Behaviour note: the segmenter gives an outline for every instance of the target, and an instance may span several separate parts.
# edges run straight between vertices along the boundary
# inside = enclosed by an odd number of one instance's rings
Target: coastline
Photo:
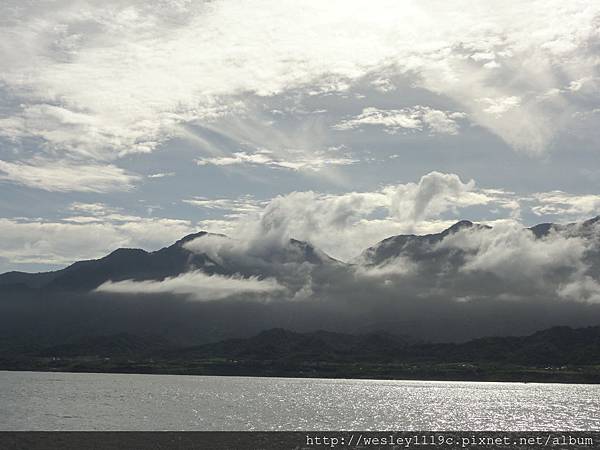
[[[75,359],[45,360],[0,361],[0,371],[55,372],[80,373],[208,376],[325,379],[354,379],[424,381],[491,382],[581,384],[600,384],[600,366],[585,366],[554,368],[549,368],[518,366],[479,365],[459,363],[455,364],[382,364],[372,363],[334,364],[328,363],[286,364],[270,361],[196,361],[186,364],[163,361],[133,361],[97,359],[88,358],[84,360]]]

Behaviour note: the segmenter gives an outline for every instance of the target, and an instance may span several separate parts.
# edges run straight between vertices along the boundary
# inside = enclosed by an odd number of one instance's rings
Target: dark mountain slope
[[[318,331],[310,333],[299,333],[281,329],[271,329],[262,332],[255,336],[245,339],[234,339],[185,349],[172,352],[165,356],[188,359],[203,358],[214,356],[233,358],[265,360],[277,359],[312,360],[389,360],[400,350],[415,342],[413,339],[384,332],[371,333],[362,335],[353,335],[323,331]]]
[[[537,332],[529,336],[517,337],[494,337],[477,339],[459,344],[438,344],[420,343],[411,339],[386,333],[374,333],[363,335],[351,335],[319,331],[311,333],[297,333],[279,329],[268,330],[248,339],[235,339],[179,350],[168,353],[169,358],[190,359],[217,357],[235,359],[268,360],[337,361],[351,361],[406,362],[425,361],[439,363],[491,363],[533,365],[561,365],[574,364],[583,365],[600,364],[600,326],[583,328],[557,327]]]
[[[436,245],[440,243],[447,237],[460,231],[492,230],[490,226],[474,223],[467,220],[462,220],[439,233],[424,235],[397,235],[385,239],[363,251],[356,260],[356,262],[371,265],[377,265],[384,264],[400,256],[408,257],[421,263],[432,263],[437,260],[444,260],[455,269],[463,263],[464,252],[456,249],[442,248]],[[583,222],[564,224],[543,223],[527,228],[536,238],[541,239],[546,237],[553,231],[563,232],[566,236],[583,237],[590,237],[597,233],[596,227],[600,220],[600,215]],[[600,248],[589,253],[594,253],[600,256]]]
[[[60,290],[92,290],[107,280],[118,281],[128,279],[138,280],[149,279],[161,279],[178,275],[189,270],[201,270],[210,274],[215,273],[229,275],[235,273],[243,273],[253,275],[260,275],[260,263],[253,267],[246,266],[235,260],[215,261],[205,254],[192,252],[184,246],[192,240],[206,236],[218,236],[226,239],[226,236],[203,232],[199,232],[186,236],[172,245],[151,253],[140,249],[121,248],[100,259],[77,262],[61,270],[41,273],[8,272],[0,275],[0,292],[22,288]],[[450,235],[462,230],[490,229],[490,227],[464,220],[458,222],[442,232],[428,235],[399,235],[390,237],[367,249],[357,258],[356,262],[372,265],[382,264],[401,256],[409,257],[422,263],[432,263],[443,258],[448,264],[458,267],[464,262],[462,252],[454,249],[440,248],[436,245]],[[291,239],[286,247],[269,249],[270,253],[259,255],[263,262],[271,264],[283,264],[289,262],[319,264],[343,264],[305,242]],[[536,237],[543,238],[553,230],[559,230],[580,236],[586,236],[595,232],[595,224],[600,221],[600,216],[584,222],[561,225],[546,223],[529,228]]]
[[[447,257],[451,257],[452,252],[446,249],[434,250],[434,245],[439,243],[448,236],[462,230],[469,229],[489,229],[490,227],[464,220],[458,222],[447,229],[439,233],[424,235],[399,235],[390,237],[365,250],[358,258],[356,262],[361,262],[369,264],[377,265],[400,256],[406,256],[421,261],[429,259],[437,259],[442,256]],[[461,260],[457,260],[454,264],[460,264]]]
[[[61,270],[42,273],[9,272],[0,275],[0,292],[23,287],[48,290],[91,291],[106,281],[137,280],[159,280],[193,270],[201,270],[208,274],[231,275],[235,273],[248,273],[254,275],[255,267],[246,267],[238,261],[232,260],[217,262],[206,254],[193,252],[185,248],[185,244],[195,239],[207,236],[217,236],[227,239],[224,235],[202,232],[186,236],[168,247],[152,252],[148,252],[141,249],[120,248],[100,259],[77,262]],[[269,263],[280,264],[290,262],[318,264],[340,264],[339,262],[305,242],[291,239],[287,245],[261,257]]]
[[[200,254],[195,254],[184,248],[184,244],[194,239],[208,235],[205,231],[186,236],[172,245],[154,252],[149,252],[139,249],[120,248],[100,259],[77,262],[59,271],[33,274],[18,272],[11,272],[0,275],[0,286],[6,287],[10,285],[18,284],[37,289],[42,288],[52,290],[92,290],[107,280],[118,281],[128,279],[140,280],[145,279],[162,279],[180,274],[189,270],[200,268],[209,273],[227,273],[227,271],[206,255]]]
[[[574,329],[564,326],[543,330],[524,337],[494,337],[477,339],[461,344],[432,344],[422,348],[423,355],[436,360],[453,361],[482,361],[533,365],[600,364],[600,326]]]
[[[151,355],[162,350],[175,347],[175,344],[167,339],[157,336],[139,336],[126,333],[120,333],[115,335],[87,337],[68,343],[46,348],[40,351],[38,355],[44,357],[76,357],[80,356],[93,357],[138,357],[141,355]]]
[[[320,331],[304,333],[294,332],[279,328],[266,330],[252,337],[241,339],[232,339],[191,347],[178,347],[177,343],[158,336],[138,336],[125,333],[106,336],[87,337],[65,344],[49,347],[29,353],[25,358],[53,357],[70,358],[127,358],[140,361],[150,359],[162,366],[174,365],[182,367],[200,362],[224,360],[245,363],[306,365],[321,363],[334,364],[374,364],[381,365],[414,364],[425,366],[450,364],[459,365],[511,367],[517,366],[530,367],[594,366],[600,364],[600,326],[582,328],[556,327],[537,332],[529,336],[480,338],[459,344],[449,343],[434,344],[421,342],[407,337],[381,332],[357,335]]]

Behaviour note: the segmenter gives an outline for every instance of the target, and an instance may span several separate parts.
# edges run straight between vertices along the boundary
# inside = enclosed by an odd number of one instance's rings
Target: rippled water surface
[[[537,430],[565,429],[600,430],[600,386],[588,385],[410,381],[345,380],[155,375],[0,372],[0,430],[326,430],[368,429],[503,430]]]

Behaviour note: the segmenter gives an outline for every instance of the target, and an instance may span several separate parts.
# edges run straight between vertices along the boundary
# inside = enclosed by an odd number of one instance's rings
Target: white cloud
[[[395,298],[416,296],[424,299],[435,298],[474,301],[478,299],[546,302],[575,301],[585,303],[597,303],[600,296],[598,280],[593,277],[597,261],[590,252],[597,244],[597,236],[593,234],[577,234],[575,229],[568,232],[554,231],[539,239],[521,224],[508,220],[492,221],[493,228],[479,227],[464,228],[448,235],[440,242],[423,241],[407,246],[403,253],[395,254],[393,242],[386,258],[378,262],[365,254],[353,261],[354,265],[339,270],[307,264],[303,252],[296,260],[290,254],[283,260],[272,259],[283,249],[290,250],[287,238],[304,233],[321,249],[333,244],[340,248],[352,247],[369,233],[381,231],[376,220],[364,219],[363,196],[354,192],[351,197],[317,198],[308,193],[297,193],[289,198],[280,198],[266,209],[260,221],[246,226],[245,232],[234,239],[221,236],[202,236],[185,245],[189,250],[206,254],[225,268],[250,267],[260,273],[273,274],[287,286],[290,281],[297,283],[289,292],[308,292],[308,297],[317,298],[324,285],[332,288],[335,296],[345,289],[359,290],[372,283],[372,288],[395,294]],[[436,225],[435,233],[448,227],[451,222],[420,222],[424,227]],[[390,221],[390,225],[401,227],[399,223]]]
[[[372,86],[377,90],[384,93],[392,91],[396,89],[392,81],[386,78],[377,78],[371,82],[371,86]]]
[[[507,193],[497,190],[486,191],[476,188],[474,181],[463,183],[457,175],[433,172],[422,177],[418,183],[410,183],[387,186],[371,192],[350,192],[338,195],[309,192],[295,192],[274,198],[259,213],[241,214],[232,221],[221,220],[201,222],[213,231],[226,233],[241,239],[273,242],[281,245],[291,238],[308,241],[332,256],[344,260],[351,259],[367,247],[382,239],[396,234],[418,232],[438,232],[455,222],[451,220],[440,220],[440,215],[451,210],[458,216],[461,208],[479,205],[495,206],[511,212],[514,205],[506,203]]]
[[[130,124],[131,130],[119,123],[122,118],[101,117],[88,111],[79,111],[75,108],[69,109],[62,106],[56,106],[48,104],[25,105],[12,117],[0,119],[0,134],[10,138],[23,138],[30,137],[41,138],[50,152],[60,150],[75,156],[99,159],[112,159],[112,153],[116,151],[120,155],[131,153],[146,153],[152,151],[158,143],[149,137],[141,142],[137,142],[138,126],[143,128],[143,124]]]
[[[490,272],[508,281],[520,280],[531,284],[546,283],[552,281],[552,277],[556,277],[560,270],[566,270],[577,273],[583,269],[583,257],[588,245],[583,239],[564,236],[555,232],[544,238],[537,238],[528,230],[524,229],[520,223],[498,224],[492,229],[463,230],[447,237],[439,246],[446,248],[457,248],[465,250],[469,253],[467,260],[462,269],[467,272],[472,271]]]
[[[409,233],[426,234],[439,232],[465,217],[463,211],[467,208],[476,207],[492,215],[493,219],[483,221],[498,228],[499,233],[514,226],[521,221],[521,210],[528,206],[535,211],[540,205],[530,203],[536,199],[500,189],[478,188],[473,180],[463,182],[457,175],[432,172],[422,177],[418,182],[386,186],[370,192],[350,192],[339,194],[325,194],[313,192],[295,192],[277,197],[268,202],[246,204],[244,199],[198,199],[198,206],[209,208],[222,208],[233,213],[221,218],[201,221],[202,228],[241,239],[268,240],[281,243],[291,238],[309,241],[334,257],[346,261],[350,260],[367,247],[389,236]],[[529,235],[516,233],[505,236],[510,236],[525,249]],[[552,253],[538,242],[534,248],[540,250],[537,254]],[[519,245],[506,248],[517,249]],[[563,219],[570,216],[561,214]]]
[[[70,191],[87,192],[107,192],[133,189],[133,183],[141,178],[113,165],[108,164],[78,163],[66,160],[55,161],[39,158],[26,162],[9,162],[0,160],[0,180],[4,180],[30,187],[50,191],[66,192]]]
[[[188,221],[162,218],[143,218],[104,204],[75,202],[70,207],[70,214],[59,220],[52,221],[37,219],[1,219],[0,232],[6,238],[0,246],[0,252],[17,263],[30,262],[61,264],[79,259],[97,257],[123,246],[153,249],[169,244],[198,228],[227,235],[242,241],[281,246],[291,238],[307,241],[336,258],[348,261],[373,244],[392,235],[412,233],[423,234],[440,232],[460,219],[468,218],[465,212],[474,207],[480,215],[491,217],[487,222],[504,230],[507,222],[520,220],[521,210],[526,207],[539,214],[555,213],[563,218],[592,211],[599,199],[554,192],[525,197],[504,190],[478,187],[474,180],[464,181],[456,174],[430,172],[415,182],[385,186],[371,191],[328,194],[310,191],[289,193],[267,201],[248,196],[236,198],[220,198],[194,197],[180,200],[184,203],[212,212],[209,217],[194,224]],[[525,248],[529,240],[515,233],[517,246],[505,248]],[[539,255],[552,254],[550,249],[540,249]],[[500,240],[496,242],[499,249],[503,248]],[[92,236],[103,236],[101,242]]]
[[[462,286],[477,295],[494,296],[501,292],[500,298],[529,300],[533,296],[543,301],[554,299],[558,302],[565,300],[586,303],[600,303],[600,285],[596,276],[598,261],[597,247],[598,243],[597,232],[568,227],[554,230],[544,237],[537,238],[520,224],[507,222],[494,225],[493,229],[479,228],[464,229],[448,236],[435,247],[439,249],[464,251],[464,262],[455,273],[451,271],[449,277],[453,286],[458,288]],[[481,286],[485,286],[485,291],[477,293]],[[490,278],[490,273],[497,281]]]
[[[316,94],[348,89],[353,82],[374,73],[394,71],[414,74],[417,86],[450,97],[475,121],[493,131],[515,148],[538,152],[543,151],[556,133],[568,125],[561,116],[573,106],[570,99],[562,98],[564,109],[539,103],[536,94],[560,87],[558,74],[568,73],[574,81],[591,77],[596,69],[597,18],[600,6],[586,0],[563,2],[558,0],[508,1],[493,6],[470,0],[448,3],[398,2],[387,0],[375,4],[365,1],[291,1],[253,0],[242,3],[225,0],[207,3],[131,2],[72,3],[67,1],[27,5],[4,2],[0,14],[3,18],[0,81],[19,106],[0,119],[0,132],[11,139],[36,138],[45,141],[47,151],[63,151],[105,160],[133,152],[149,152],[178,131],[178,124],[193,121],[207,122],[245,109],[231,100],[244,96],[267,96],[301,88]],[[501,100],[520,97],[520,108]],[[481,99],[493,99],[493,105],[477,102]],[[482,110],[490,110],[490,118],[482,117]],[[511,105],[511,113],[497,117]]]
[[[147,175],[148,178],[154,178],[152,179],[158,178],[162,178],[174,176],[176,174],[173,172],[163,172],[161,173],[156,173]]]
[[[413,275],[418,271],[418,264],[408,257],[400,256],[385,261],[384,263],[377,265],[364,264],[364,261],[357,260],[357,266],[355,267],[356,275],[360,277],[380,278],[384,278]]]
[[[77,203],[71,206],[77,215],[54,221],[22,218],[18,219],[0,218],[0,233],[3,237],[0,243],[0,253],[13,264],[27,264],[31,263],[61,265],[69,264],[78,260],[102,257],[119,247],[140,248],[149,250],[161,248],[197,230],[189,221],[164,218],[144,218],[119,214],[117,210],[101,204],[83,204]]]
[[[573,280],[561,285],[557,293],[562,297],[569,300],[588,303],[600,303],[600,283],[595,279],[590,276],[585,276],[580,279]]]
[[[210,234],[195,239],[184,244],[184,247],[190,251],[200,254],[206,254],[212,260],[222,265],[226,264],[223,258],[224,255],[228,255],[234,253],[239,255],[243,253],[247,250],[247,245],[248,241],[241,239],[233,239],[224,235],[214,234]]]
[[[506,96],[508,97],[494,98],[483,98],[478,100],[485,105],[484,112],[498,116],[500,116],[513,109],[518,107],[521,103],[521,98],[517,96]]]
[[[240,215],[256,213],[261,211],[268,202],[263,201],[259,201],[250,196],[246,196],[236,199],[220,198],[212,199],[198,196],[191,199],[185,199],[181,201],[194,206],[211,210],[224,210],[232,212],[226,216],[229,217]]]
[[[308,170],[317,171],[331,166],[350,165],[359,161],[348,157],[328,157],[322,154],[317,153],[311,156],[307,155],[301,156],[291,156],[287,159],[283,159],[274,155],[271,151],[262,150],[255,153],[237,152],[231,156],[219,157],[212,157],[197,159],[196,163],[201,166],[208,165],[225,166],[246,164],[249,165],[261,165],[296,170]]]
[[[246,278],[239,276],[208,275],[199,271],[191,271],[175,277],[170,277],[160,281],[151,280],[141,281],[128,280],[115,282],[109,281],[95,289],[99,292],[130,294],[168,293],[186,295],[192,299],[202,301],[217,300],[240,295],[246,295],[261,294],[261,299],[264,299],[264,294],[271,294],[286,289],[273,278],[260,279],[254,276]]]
[[[276,197],[266,206],[259,220],[248,225],[253,230],[252,235],[260,239],[284,242],[291,237],[311,242],[336,257],[345,256],[363,243],[365,238],[371,237],[373,232],[380,233],[382,228],[392,229],[395,225],[386,221],[372,222],[366,219],[374,210],[387,204],[388,200],[382,193],[351,193],[340,195],[322,195],[311,192],[295,192],[287,195]],[[361,231],[365,232],[369,231],[359,238]]]
[[[497,196],[493,193],[483,191],[475,188],[475,182],[472,180],[466,183],[462,182],[458,175],[432,172],[421,178],[418,183],[409,183],[402,185],[385,187],[383,191],[390,199],[390,209],[394,217],[404,221],[416,222],[420,220],[436,217],[447,210],[476,205],[483,205],[493,202]]]
[[[363,109],[362,113],[354,117],[342,121],[334,126],[335,129],[342,130],[346,130],[360,128],[364,126],[382,126],[386,132],[393,134],[402,131],[411,130],[422,131],[427,128],[431,133],[452,134],[457,134],[459,129],[458,119],[462,119],[466,117],[465,113],[457,112],[443,111],[424,106],[415,106],[415,107],[396,110],[383,110],[372,107]]]
[[[577,218],[583,218],[590,215],[596,215],[600,214],[600,195],[591,194],[583,195],[578,195],[570,194],[560,191],[550,191],[552,192],[537,193],[532,196],[537,200],[539,204],[532,207],[532,211],[538,215],[552,215],[569,216]]]
[[[118,209],[107,205],[103,203],[93,203],[73,202],[69,207],[70,210],[75,212],[87,214],[93,216],[101,216],[114,213],[118,211]]]
[[[494,60],[493,60],[484,64],[483,67],[487,69],[496,69],[502,66]]]

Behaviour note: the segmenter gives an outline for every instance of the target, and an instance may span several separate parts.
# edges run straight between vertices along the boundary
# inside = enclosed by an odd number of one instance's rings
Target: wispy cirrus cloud
[[[384,110],[372,107],[363,109],[362,113],[354,117],[341,121],[334,126],[334,129],[343,130],[358,129],[365,126],[377,126],[381,127],[388,133],[394,134],[399,132],[418,131],[427,131],[431,133],[449,134],[451,135],[458,134],[459,128],[458,120],[466,118],[466,114],[459,112],[442,111],[425,106],[414,106],[416,107],[402,109]]]
[[[119,247],[139,248],[154,250],[171,244],[185,235],[197,231],[192,221],[159,217],[142,217],[126,213],[121,209],[101,203],[89,203],[75,202],[70,205],[68,213],[61,219],[23,218],[0,218],[0,234],[5,237],[0,244],[0,253],[16,267],[29,264],[50,265],[63,265],[70,264],[78,260],[102,257]]]
[[[262,150],[254,153],[238,152],[234,153],[230,156],[201,158],[196,160],[196,164],[201,166],[210,165],[220,166],[245,165],[267,166],[298,171],[305,170],[318,171],[328,167],[339,166],[345,166],[354,164],[359,161],[350,157],[328,156],[322,152],[311,155],[299,154],[289,154],[287,158],[275,156],[272,151]]]
[[[441,217],[446,213],[460,214],[462,210],[471,207],[499,208],[505,210],[510,218],[519,207],[512,193],[499,190],[489,190],[478,188],[473,180],[463,182],[458,175],[433,172],[423,176],[418,182],[385,186],[373,191],[336,194],[325,194],[309,191],[292,193],[275,197],[258,211],[239,212],[231,218],[213,219],[199,222],[211,231],[229,233],[233,236],[241,236],[282,243],[291,238],[309,241],[336,258],[349,261],[369,245],[392,235],[404,233],[421,233],[438,232],[453,224],[455,220]],[[236,212],[236,204],[231,204],[232,209]]]
[[[302,88],[310,95],[349,90],[355,81],[380,72],[412,73],[415,86],[452,98],[472,120],[494,132],[515,148],[540,153],[568,123],[562,111],[577,111],[583,103],[559,93],[559,99],[539,101],[539,94],[564,86],[563,73],[573,82],[595,76],[596,21],[600,10],[596,4],[581,0],[566,3],[557,1],[507,2],[490,12],[490,6],[467,0],[449,5],[385,1],[375,5],[365,1],[303,2],[302,6],[288,1],[256,0],[243,3],[223,0],[207,4],[160,2],[150,5],[145,2],[55,3],[51,6],[4,3],[1,13],[4,19],[1,80],[4,94],[11,96],[16,107],[2,112],[0,132],[11,139],[43,139],[46,148],[105,159],[152,150],[178,132],[179,124],[198,121],[203,123],[244,110],[244,97],[263,98]]]
[[[539,203],[531,208],[536,215],[557,215],[565,217],[582,218],[587,216],[600,214],[600,195],[594,194],[585,194],[581,195],[571,194],[561,191],[550,191],[552,192],[537,193],[532,196]]]
[[[176,174],[173,172],[158,172],[160,173],[155,173],[147,175],[147,177],[152,179],[156,179],[174,176]]]
[[[485,105],[483,112],[494,115],[498,117],[506,113],[515,108],[518,108],[521,102],[521,98],[517,96],[506,96],[508,97],[494,98],[486,98],[478,99],[478,101]]]
[[[50,160],[42,158],[35,158],[28,161],[20,161],[12,162],[0,160],[0,180],[8,181],[32,188],[42,189],[47,191],[66,192],[70,191],[103,193],[107,192],[132,189],[136,181],[140,180],[139,176],[111,164],[93,163],[81,163],[69,160]]]
[[[232,217],[238,215],[251,214],[260,212],[268,202],[257,200],[250,196],[245,196],[237,199],[223,198],[209,198],[198,196],[192,198],[182,200],[182,202],[188,204],[201,208],[211,210],[219,210],[228,211],[227,217]]]

